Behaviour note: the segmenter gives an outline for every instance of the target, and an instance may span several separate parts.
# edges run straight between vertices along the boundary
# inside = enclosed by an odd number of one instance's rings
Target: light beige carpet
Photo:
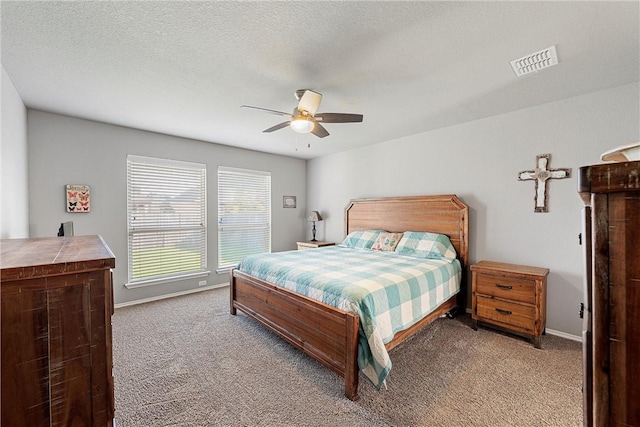
[[[343,381],[328,369],[301,353],[245,315],[230,316],[229,311],[228,287],[190,295],[118,309],[113,317],[113,336],[116,415],[118,427],[187,426],[571,426],[581,426],[581,347],[579,343],[548,335],[543,337],[541,351],[525,340],[482,328],[474,332],[467,315],[454,319],[439,319],[412,339],[391,352],[393,367],[385,389],[379,391],[361,376],[359,401],[353,402],[343,397]]]

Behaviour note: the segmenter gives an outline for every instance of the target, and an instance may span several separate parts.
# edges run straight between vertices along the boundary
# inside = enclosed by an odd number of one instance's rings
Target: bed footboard
[[[230,284],[230,313],[235,316],[237,308],[257,320],[291,344],[331,369],[344,378],[345,396],[351,400],[357,400],[358,376],[357,356],[359,319],[356,314],[347,312],[279,287],[236,270],[232,270]]]

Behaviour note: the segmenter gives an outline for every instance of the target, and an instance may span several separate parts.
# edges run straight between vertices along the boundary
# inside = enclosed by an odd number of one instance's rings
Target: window
[[[218,272],[228,270],[236,266],[239,261],[245,256],[259,253],[271,252],[271,177],[269,172],[253,171],[220,166],[218,170]]]
[[[127,159],[128,249],[128,287],[132,287],[203,275],[207,273],[206,184],[206,165],[200,164],[129,155]]]

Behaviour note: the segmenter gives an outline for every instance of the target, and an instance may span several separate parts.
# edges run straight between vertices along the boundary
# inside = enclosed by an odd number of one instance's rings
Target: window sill
[[[168,283],[179,281],[196,279],[206,277],[212,272],[208,271],[204,271],[202,272],[192,273],[183,275],[164,278],[155,279],[133,282],[135,283],[125,283],[124,286],[128,289],[133,289],[143,287],[156,285]]]
[[[230,266],[232,267],[228,267],[220,269],[216,269],[216,273],[219,274],[226,274],[230,273],[233,269],[237,267],[238,266]]]

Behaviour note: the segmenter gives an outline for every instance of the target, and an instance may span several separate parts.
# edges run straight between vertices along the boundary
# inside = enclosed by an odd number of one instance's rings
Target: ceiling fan
[[[317,113],[322,97],[323,96],[319,93],[309,89],[301,89],[294,92],[295,97],[299,101],[297,106],[293,109],[293,113],[289,113],[258,107],[243,105],[241,107],[255,109],[282,116],[288,117],[287,121],[278,124],[263,131],[264,132],[272,132],[289,126],[294,132],[301,133],[311,133],[318,137],[323,138],[329,135],[329,132],[323,127],[321,123],[340,123],[363,122],[363,115],[359,114],[335,113]]]

